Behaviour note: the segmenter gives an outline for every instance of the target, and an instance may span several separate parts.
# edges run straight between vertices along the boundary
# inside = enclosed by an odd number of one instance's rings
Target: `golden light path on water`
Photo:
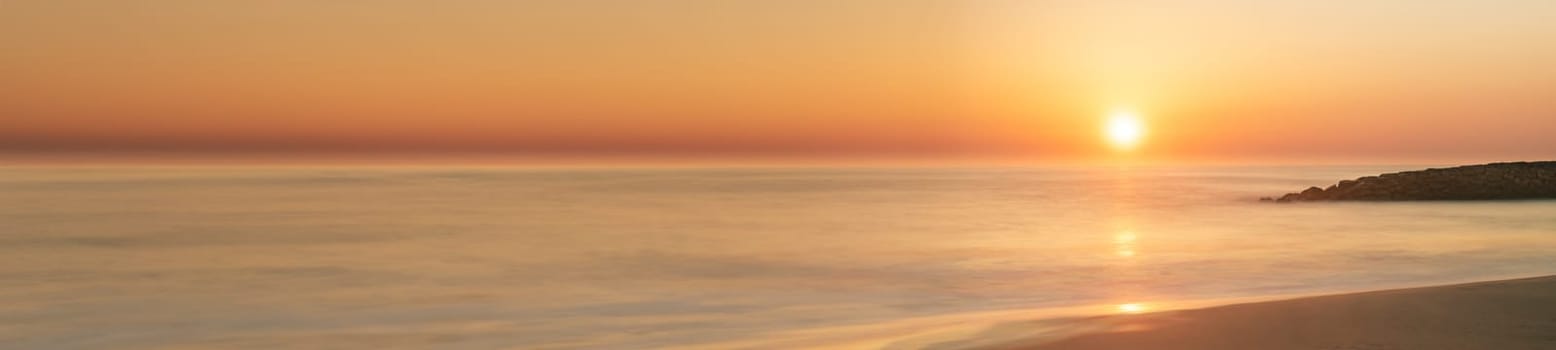
[[[1140,253],[1139,245],[1140,236],[1137,232],[1135,219],[1131,200],[1137,195],[1133,178],[1134,174],[1128,160],[1124,159],[1115,170],[1115,189],[1112,193],[1113,211],[1108,219],[1116,229],[1112,234],[1113,254],[1117,260],[1117,274],[1122,283],[1117,283],[1115,294],[1121,300],[1117,303],[1116,312],[1124,314],[1137,314],[1147,311],[1146,304],[1139,301],[1144,293],[1133,283],[1126,282],[1134,272]],[[1138,116],[1131,112],[1116,112],[1109,116],[1107,131],[1111,143],[1120,150],[1128,150],[1134,147],[1139,141],[1143,128]]]
[[[1118,311],[1122,313],[1132,314],[1144,312],[1146,309],[1144,305],[1139,303],[1127,303],[1118,305]]]
[[[1121,257],[1132,257],[1136,255],[1135,244],[1137,237],[1132,231],[1125,230],[1118,233],[1114,236],[1114,240],[1116,247],[1115,254]]]
[[[1138,238],[1136,234],[1130,230],[1123,230],[1114,235],[1115,255],[1124,259],[1132,259],[1137,255],[1136,242]],[[1143,303],[1133,302],[1122,303],[1117,305],[1117,311],[1121,313],[1130,314],[1142,313],[1148,309]]]

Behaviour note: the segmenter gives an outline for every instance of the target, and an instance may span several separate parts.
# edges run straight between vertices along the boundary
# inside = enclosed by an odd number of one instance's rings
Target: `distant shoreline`
[[[1109,349],[1192,349],[1203,350],[1232,349],[1547,349],[1556,348],[1556,275],[1549,276],[1330,295],[1133,315],[1102,316],[1076,320],[1076,327],[1088,331],[1058,339],[1029,339],[982,347],[986,349],[1071,350]]]
[[[1520,199],[1556,199],[1556,161],[1535,161],[1531,162],[1505,162],[1389,173],[1341,181],[1326,188],[1312,187],[1300,192],[1289,193],[1278,198],[1264,197],[1262,201],[1286,202],[1301,201],[1397,201],[1420,200],[1497,200]]]

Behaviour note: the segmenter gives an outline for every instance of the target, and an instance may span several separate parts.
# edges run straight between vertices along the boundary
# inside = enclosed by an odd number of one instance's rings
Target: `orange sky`
[[[838,1],[833,0],[537,1],[102,1],[0,0],[0,153],[51,153],[399,152],[696,157],[1101,157],[1109,154],[1097,131],[1105,112],[1125,107],[1144,115],[1149,130],[1138,156],[1171,159],[1309,159],[1552,158],[1556,147],[1556,2],[1543,0],[1445,1],[1162,1],[1143,6],[1134,1]]]

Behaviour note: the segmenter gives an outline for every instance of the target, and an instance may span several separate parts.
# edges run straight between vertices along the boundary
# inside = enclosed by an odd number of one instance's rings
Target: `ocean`
[[[1432,165],[1391,166],[869,167],[630,168],[202,166],[0,167],[0,349],[273,348],[639,349],[644,348],[880,348],[955,347],[951,340],[1046,317],[1162,310],[1229,301],[1556,274],[1556,201],[1269,203],[1256,200],[1347,179]]]

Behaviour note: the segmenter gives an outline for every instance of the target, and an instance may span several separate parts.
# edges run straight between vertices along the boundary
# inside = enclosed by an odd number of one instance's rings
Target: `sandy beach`
[[[1022,341],[994,346],[989,349],[1070,350],[1103,349],[1193,349],[1197,350],[1238,349],[1388,350],[1395,349],[1556,349],[1556,276],[1324,296],[1223,306],[1202,309],[1091,318],[1078,321],[1083,328],[1099,330],[1065,338]]]

